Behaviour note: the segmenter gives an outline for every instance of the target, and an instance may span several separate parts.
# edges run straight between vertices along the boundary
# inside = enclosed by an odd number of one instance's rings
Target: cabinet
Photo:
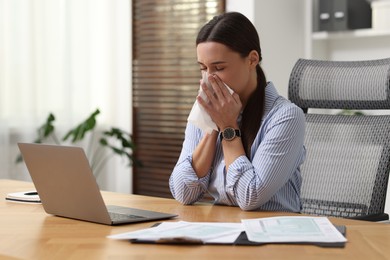
[[[344,31],[330,32],[313,32],[313,0],[306,0],[305,5],[307,26],[306,35],[306,54],[307,58],[333,60],[358,60],[388,58],[390,57],[390,24],[388,28],[378,30],[370,28],[366,29],[360,29]]]

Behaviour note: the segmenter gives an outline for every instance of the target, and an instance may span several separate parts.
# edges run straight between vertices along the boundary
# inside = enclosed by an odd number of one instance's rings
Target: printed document
[[[225,223],[203,222],[188,222],[184,221],[174,222],[164,222],[155,227],[129,232],[108,236],[108,238],[129,240],[133,242],[154,243],[186,243],[209,244],[235,244],[243,231],[245,231],[248,243],[252,242],[260,244],[267,243],[313,243],[342,244],[347,241],[346,239],[330,221],[325,217],[286,216],[284,217],[276,217],[252,219],[243,219],[241,223]]]
[[[269,243],[314,242],[334,243],[337,242],[344,242],[347,240],[326,217],[321,217],[290,216],[286,217],[276,217],[253,219],[247,219],[241,220],[249,240],[254,242]]]
[[[198,241],[198,243],[233,243],[244,229],[241,223],[220,223],[198,222],[190,222],[180,221],[178,222],[164,222],[157,226],[149,228],[131,232],[108,236],[108,238],[117,239],[123,239],[130,240],[135,239],[144,241],[167,242],[183,241],[187,240],[190,242]]]

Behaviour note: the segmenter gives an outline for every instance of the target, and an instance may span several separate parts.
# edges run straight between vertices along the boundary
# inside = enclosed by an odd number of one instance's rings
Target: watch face
[[[223,134],[223,138],[226,140],[230,140],[234,139],[236,135],[235,130],[234,128],[226,128],[225,130],[224,128]]]

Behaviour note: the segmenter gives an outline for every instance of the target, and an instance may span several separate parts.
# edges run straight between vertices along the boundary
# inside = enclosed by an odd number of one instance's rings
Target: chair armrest
[[[374,214],[358,216],[354,217],[347,217],[350,219],[360,220],[376,222],[380,221],[384,221],[389,220],[389,215],[386,213],[377,213],[379,214]]]

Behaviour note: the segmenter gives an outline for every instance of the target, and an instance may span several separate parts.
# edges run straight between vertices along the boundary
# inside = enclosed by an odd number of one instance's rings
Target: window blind
[[[184,138],[184,132],[188,115],[191,109],[199,88],[200,71],[197,62],[195,40],[199,29],[214,16],[223,12],[225,7],[223,0],[133,0],[133,7],[133,93],[133,137],[136,145],[135,156],[142,162],[142,166],[134,166],[133,173],[133,193],[138,194],[163,197],[171,197],[168,181],[173,168],[179,156]]]

